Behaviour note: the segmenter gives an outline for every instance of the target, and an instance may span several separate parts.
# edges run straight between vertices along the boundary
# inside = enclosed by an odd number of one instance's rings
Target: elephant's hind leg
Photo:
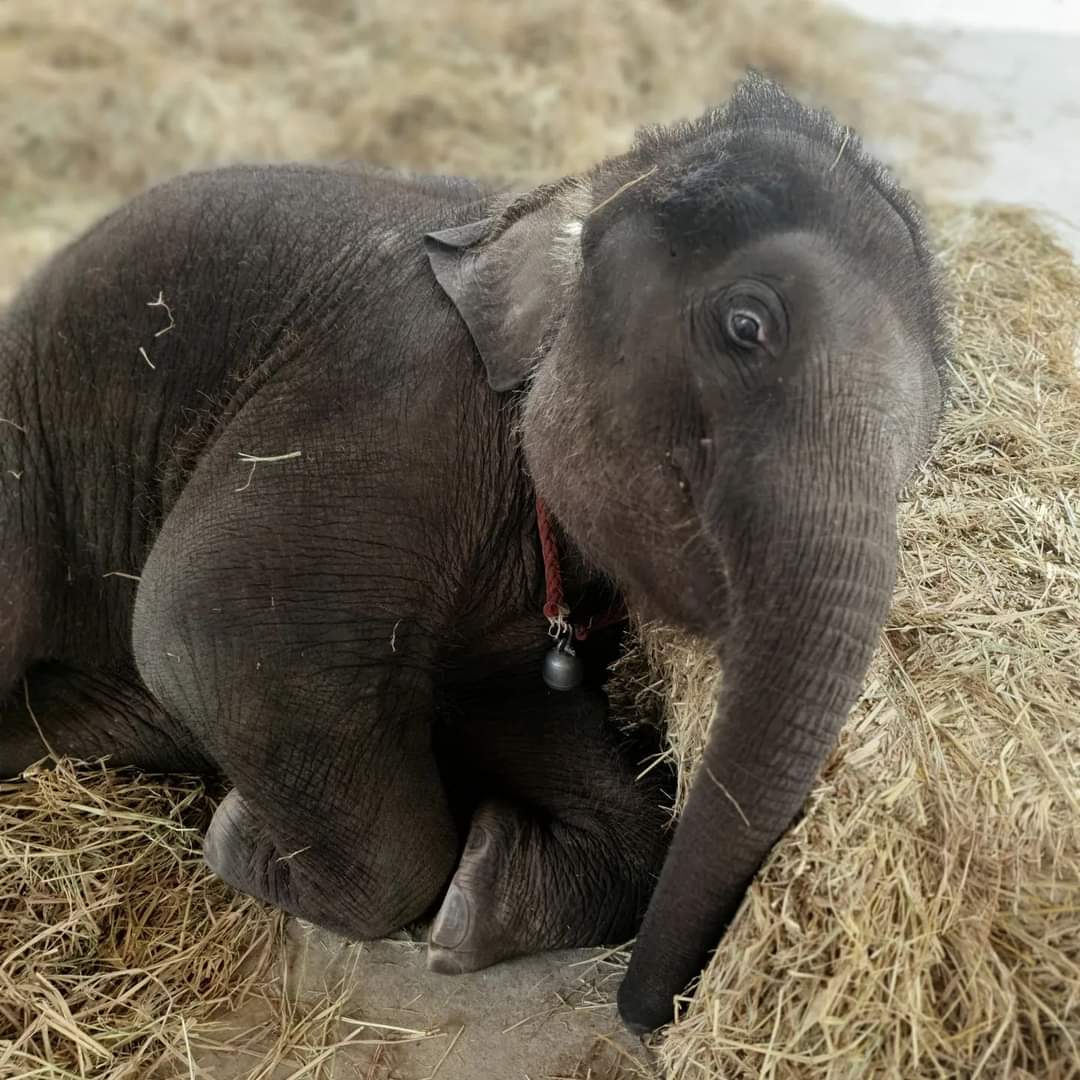
[[[0,314],[0,776],[12,775],[44,753],[37,753],[27,762],[14,744],[24,742],[9,702],[19,689],[27,668],[49,650],[46,628],[55,622],[55,612],[49,610],[46,569],[43,564],[57,545],[48,523],[49,479],[39,435],[34,426],[37,412],[26,399],[21,373],[32,358],[25,336],[18,331],[11,312]]]
[[[81,670],[56,662],[33,664],[0,705],[0,776],[13,776],[40,759],[56,756],[91,762],[106,757],[111,765],[130,766],[153,772],[212,772],[211,763],[147,692],[133,668],[126,671]]]
[[[32,498],[28,491],[31,481],[19,445],[26,438],[22,431],[0,422],[0,703],[16,687],[26,669],[46,645],[44,630],[47,620],[44,577],[40,567],[41,550],[34,529]]]
[[[638,742],[632,746],[606,726],[604,700],[583,694],[546,696],[525,705],[506,704],[500,716],[473,716],[456,731],[460,741],[449,755],[485,795],[474,812],[465,851],[429,935],[429,967],[448,974],[476,970],[512,956],[559,948],[621,943],[634,936],[654,886],[667,844],[666,781],[671,774],[659,769],[637,781],[647,751]]]
[[[28,668],[48,647],[45,630],[48,621],[45,581],[40,565],[43,546],[37,533],[34,506],[37,480],[27,459],[28,432],[22,423],[4,415],[4,395],[0,394],[0,503],[0,777],[13,777],[28,765],[47,754],[20,699],[24,696],[23,682]],[[3,328],[0,324],[0,391],[3,387],[5,359]],[[22,413],[7,409],[17,417]]]
[[[31,573],[20,565],[14,565],[11,549],[6,553],[0,548],[0,580],[4,583],[0,591],[0,703],[18,686],[40,643],[40,618],[37,610],[40,603]],[[0,522],[0,544],[4,539],[3,522]]]

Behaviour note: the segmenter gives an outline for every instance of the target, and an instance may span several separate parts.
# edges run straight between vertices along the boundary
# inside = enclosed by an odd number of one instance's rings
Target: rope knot
[[[576,624],[570,619],[571,611],[565,600],[558,548],[552,523],[544,502],[537,496],[536,501],[536,512],[541,551],[545,574],[546,592],[543,613],[549,624],[548,635],[559,641],[584,640],[592,630],[598,630],[623,620],[627,617],[625,609],[621,603],[598,617],[590,617],[584,624]]]

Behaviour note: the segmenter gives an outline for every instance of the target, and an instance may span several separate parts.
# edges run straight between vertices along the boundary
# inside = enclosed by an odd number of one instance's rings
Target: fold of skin
[[[631,1029],[644,1032],[671,1020],[674,998],[698,975],[732,918],[766,853],[796,818],[859,691],[888,609],[895,574],[896,481],[884,467],[866,464],[780,494],[717,499],[712,530],[728,576],[728,610],[719,646],[724,668],[724,680],[709,741],[631,957],[629,971],[619,991],[619,1010]]]

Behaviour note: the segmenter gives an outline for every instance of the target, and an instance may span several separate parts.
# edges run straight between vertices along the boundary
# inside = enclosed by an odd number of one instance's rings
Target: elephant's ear
[[[497,391],[508,391],[523,384],[536,362],[539,348],[555,305],[554,271],[551,256],[556,216],[549,204],[542,209],[516,217],[507,227],[494,217],[425,235],[424,241],[429,261],[438,283],[457,308],[481,356],[490,386]]]

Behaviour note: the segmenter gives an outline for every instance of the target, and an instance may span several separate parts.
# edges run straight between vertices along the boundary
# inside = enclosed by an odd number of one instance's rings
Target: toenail
[[[482,826],[474,824],[469,833],[465,848],[466,852],[478,852],[482,850],[487,846],[489,839],[489,833],[487,829]]]
[[[430,938],[431,943],[442,948],[453,949],[460,945],[467,935],[469,924],[469,907],[467,899],[461,889],[452,883],[448,890],[431,929]]]
[[[428,951],[428,969],[438,974],[447,975],[458,975],[465,974],[466,970],[458,954],[451,950],[443,949],[431,944]]]

